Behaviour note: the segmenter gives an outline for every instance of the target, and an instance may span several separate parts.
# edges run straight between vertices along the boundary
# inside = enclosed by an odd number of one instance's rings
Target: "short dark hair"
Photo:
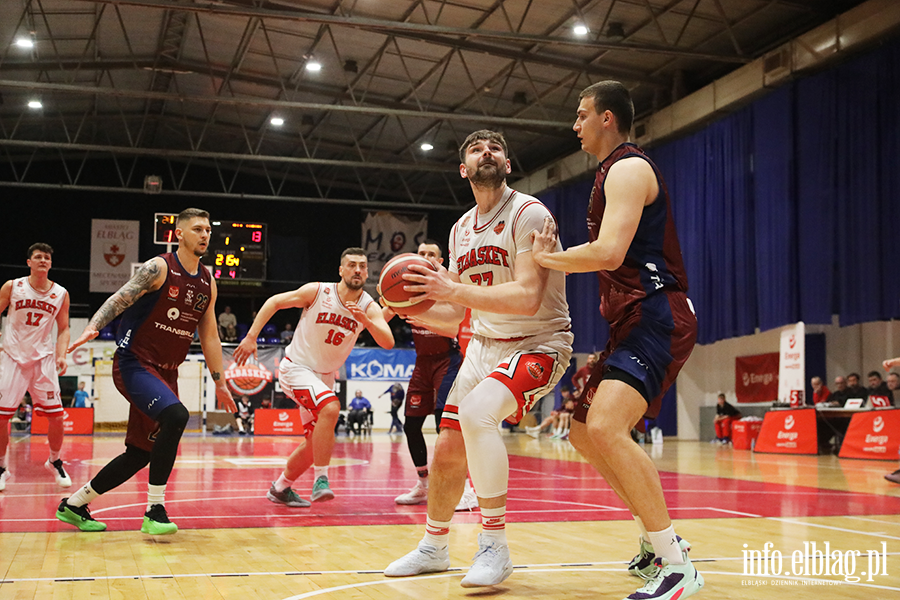
[[[726,394],[723,393],[719,393],[717,397],[718,398],[726,399]]]
[[[430,238],[426,238],[426,239],[420,242],[420,244],[431,245],[438,247],[438,253],[439,257],[443,257],[443,247],[439,242],[435,240]]]
[[[850,377],[854,377],[858,380],[861,378],[859,374],[854,372],[853,372],[847,375],[848,380]]]
[[[31,259],[35,251],[39,251],[47,253],[52,256],[53,252],[53,248],[49,244],[43,243],[33,243],[28,249],[27,259]]]
[[[194,208],[187,208],[180,212],[176,218],[176,227],[178,227],[180,223],[196,218],[202,218],[209,219],[210,217],[209,213],[205,210]]]
[[[461,164],[465,162],[465,157],[468,147],[477,141],[485,141],[494,142],[500,144],[506,157],[509,158],[507,143],[502,133],[486,129],[482,129],[474,132],[468,135],[462,144],[459,149],[459,156]]]
[[[363,248],[359,247],[349,247],[343,251],[341,255],[340,260],[342,262],[344,258],[349,255],[359,255],[367,257],[367,253]]]
[[[593,99],[595,113],[600,114],[608,109],[616,119],[619,133],[628,135],[631,130],[634,118],[634,106],[629,92],[622,83],[612,80],[599,82],[587,87],[580,93],[579,100],[588,97]]]
[[[877,371],[873,370],[868,373],[867,377],[877,377],[880,379],[882,378],[880,373]]]

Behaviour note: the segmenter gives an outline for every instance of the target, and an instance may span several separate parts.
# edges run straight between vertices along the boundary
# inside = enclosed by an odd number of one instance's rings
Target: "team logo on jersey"
[[[109,247],[108,251],[103,254],[105,260],[111,267],[116,267],[122,263],[126,255],[121,250],[120,245],[114,244]]]
[[[504,229],[505,227],[505,221],[501,220],[493,229],[494,233],[499,235]]]
[[[169,287],[168,292],[168,297],[171,299],[176,299],[179,295],[179,289],[178,287],[173,285]]]
[[[470,217],[467,215],[462,221],[460,224],[461,229],[462,228],[465,228],[468,223]]]
[[[170,320],[174,320],[178,319],[180,315],[180,311],[177,308],[173,307],[167,311],[167,316]]]
[[[50,294],[50,298],[53,299],[54,299],[58,296],[55,293],[54,294]]]
[[[18,281],[17,283],[17,287],[22,287],[23,285],[23,281]]]
[[[530,362],[526,364],[526,370],[535,380],[539,380],[542,376],[544,372],[544,367],[540,363],[536,362]]]
[[[193,301],[193,290],[189,289],[187,291],[186,289],[185,299],[185,303],[186,305],[190,305]]]

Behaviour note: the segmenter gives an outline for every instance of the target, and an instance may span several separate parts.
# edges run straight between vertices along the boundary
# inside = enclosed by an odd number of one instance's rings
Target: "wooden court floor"
[[[322,600],[495,597],[510,599],[622,599],[641,585],[623,569],[638,547],[635,525],[604,481],[583,462],[568,443],[513,434],[505,435],[511,463],[508,530],[515,572],[502,586],[472,591],[458,585],[475,551],[479,513],[457,513],[451,535],[451,572],[405,579],[386,579],[381,572],[388,563],[415,547],[423,532],[425,506],[397,507],[392,500],[415,481],[404,438],[377,432],[370,438],[339,438],[330,475],[336,500],[296,510],[267,502],[264,495],[297,438],[186,436],[167,494],[167,509],[181,530],[173,536],[155,538],[138,532],[146,500],[146,473],[91,503],[94,516],[110,525],[105,533],[84,533],[55,520],[52,513],[64,494],[42,467],[47,451],[45,437],[13,437],[7,457],[13,477],[0,495],[0,600],[111,598],[132,600],[174,598],[199,599]],[[694,545],[690,555],[707,581],[698,598],[822,600],[900,598],[900,487],[883,480],[883,474],[897,467],[893,462],[753,454],[703,443],[666,441],[665,445],[645,447],[659,469],[677,532]],[[122,436],[68,437],[63,454],[76,487],[122,450]],[[307,498],[313,478],[307,474],[294,487]]]

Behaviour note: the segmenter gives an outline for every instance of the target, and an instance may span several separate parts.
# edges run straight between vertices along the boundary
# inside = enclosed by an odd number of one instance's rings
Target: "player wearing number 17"
[[[293,451],[281,476],[273,483],[266,496],[271,501],[293,507],[307,507],[309,502],[299,497],[291,488],[295,480],[314,464],[315,480],[310,499],[324,501],[335,497],[328,483],[328,468],[334,445],[334,432],[340,409],[339,401],[333,390],[334,372],[344,364],[363,328],[368,329],[380,347],[391,350],[395,341],[379,305],[362,289],[368,274],[366,252],[361,248],[348,248],[342,253],[338,272],[341,279],[338,283],[307,283],[296,290],[274,295],[263,304],[248,332],[234,352],[235,362],[240,365],[257,352],[257,335],[278,310],[300,307],[302,313],[293,338],[279,367],[279,379],[283,391],[299,405],[306,430],[306,439]]]
[[[9,308],[7,329],[0,358],[0,483],[2,491],[11,475],[5,461],[9,437],[9,423],[27,389],[31,395],[35,412],[48,418],[48,436],[50,455],[44,467],[52,472],[61,487],[71,487],[71,480],[64,469],[60,455],[64,434],[63,413],[57,376],[66,372],[66,348],[69,342],[69,297],[65,288],[47,278],[52,262],[52,248],[43,242],[29,247],[27,263],[30,269],[30,276],[8,281],[0,288],[0,313]],[[55,344],[53,338],[53,326],[56,322],[58,332]]]

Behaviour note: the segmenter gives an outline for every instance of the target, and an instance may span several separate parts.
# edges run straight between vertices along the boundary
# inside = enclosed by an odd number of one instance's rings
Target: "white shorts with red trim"
[[[447,427],[460,431],[458,405],[480,382],[488,378],[494,379],[504,384],[515,396],[518,407],[517,411],[504,419],[511,424],[517,424],[535,402],[551,392],[560,380],[568,367],[571,358],[573,335],[569,330],[511,341],[497,340],[480,336],[473,336],[469,344],[463,364],[448,397],[441,419],[441,428]]]
[[[306,418],[302,419],[310,431],[318,415],[319,410],[327,403],[339,401],[333,390],[334,382],[334,373],[324,374],[318,373],[307,367],[294,362],[287,358],[283,358],[279,366],[279,379],[283,392],[303,409],[312,413],[312,421],[307,424]]]
[[[41,359],[23,364],[17,362],[5,352],[0,352],[0,418],[10,418],[14,415],[26,392],[30,393],[34,407],[34,414],[51,417],[63,415],[55,356],[51,354]]]

